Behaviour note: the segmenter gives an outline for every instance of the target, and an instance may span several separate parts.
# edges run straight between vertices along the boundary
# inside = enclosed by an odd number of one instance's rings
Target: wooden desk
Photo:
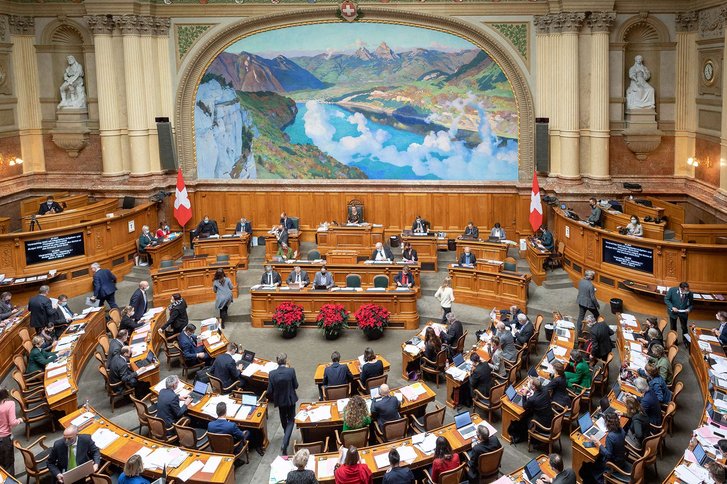
[[[723,237],[727,236],[727,224],[682,224],[682,241],[692,244],[716,244],[718,237]]]
[[[693,305],[694,310],[708,311],[712,312],[727,309],[727,293],[703,292],[693,292],[694,296]],[[619,284],[620,288],[633,292],[645,298],[651,299],[656,302],[663,302],[665,293],[658,290],[656,284],[646,284],[638,283],[628,280],[626,280]]]
[[[359,359],[355,359],[347,360],[340,362],[343,365],[347,365],[352,374],[355,381],[360,379],[361,367]],[[327,367],[330,366],[330,363],[322,363],[317,366],[314,375],[314,381],[319,387],[323,382],[324,372]],[[376,359],[381,361],[384,369],[384,373],[387,373],[390,369],[390,364],[382,355],[376,355]]]
[[[469,385],[469,377],[472,372],[466,372],[466,375],[463,380],[455,380],[449,373],[445,373],[446,385],[446,398],[445,402],[448,407],[455,408],[459,405],[459,394],[461,386],[465,385]],[[470,355],[474,352],[479,355],[483,364],[489,363],[491,356],[487,350],[487,344],[484,342],[479,340],[471,349],[464,352],[463,356],[465,361],[469,361]]]
[[[0,234],[6,234],[10,232],[10,225],[11,219],[8,217],[0,217]]]
[[[539,286],[543,283],[547,276],[545,269],[545,262],[551,257],[552,253],[542,248],[531,238],[526,243],[527,247],[526,256],[529,266],[533,282]]]
[[[420,359],[424,349],[424,341],[426,329],[429,327],[433,327],[442,331],[446,331],[446,326],[442,324],[430,321],[426,323],[427,324],[411,338],[408,341],[418,337],[421,341],[417,347],[418,352],[414,353],[407,352],[405,348],[408,344],[405,342],[401,344],[402,358],[402,377],[405,381],[409,381],[409,378],[407,369],[409,364]]]
[[[226,352],[229,341],[221,330],[217,333],[209,334],[203,334],[209,331],[203,331],[198,338],[198,341],[202,343],[207,353],[214,358],[221,355]]]
[[[630,222],[631,216],[623,213],[611,210],[603,210],[602,220],[604,225],[605,230],[618,233],[617,226],[626,227]],[[640,220],[643,230],[643,238],[646,238],[660,240],[664,240],[664,231],[666,227],[666,223],[662,222],[658,224],[651,222],[647,222]],[[638,240],[642,238],[639,237],[632,237]]]
[[[157,245],[148,245],[145,250],[150,256],[152,262],[149,267],[150,270],[159,270],[162,261],[175,261],[182,257],[183,253],[183,238],[181,233],[177,232],[171,234],[162,242]]]
[[[35,230],[47,230],[60,228],[81,223],[85,223],[106,218],[106,214],[115,213],[119,208],[119,199],[104,199],[102,200],[79,208],[64,210],[63,212],[55,214],[37,215],[32,216],[37,220],[35,226]],[[22,227],[29,232],[32,220],[31,216],[23,217]]]
[[[355,250],[345,249],[335,249],[329,251],[326,255],[326,264],[357,264],[358,260],[358,255]]]
[[[142,321],[149,323],[148,329],[144,326],[133,331],[129,339],[129,343],[132,348],[132,356],[130,359],[130,366],[132,370],[138,372],[141,368],[139,364],[146,359],[148,352],[152,350],[158,360],[152,365],[145,366],[146,370],[142,373],[138,375],[138,380],[147,382],[151,385],[155,385],[159,383],[160,375],[159,349],[162,343],[162,338],[158,330],[167,322],[167,310],[164,306],[148,310],[154,314],[142,318]],[[143,343],[147,349],[134,357],[134,345]]]
[[[408,236],[402,234],[401,236],[402,248],[404,243],[408,242],[412,244],[412,249],[416,250],[418,259],[422,266],[422,270],[429,270],[438,271],[438,239],[435,235],[419,236],[410,235]]]
[[[643,205],[627,198],[623,202],[623,209],[625,214],[638,216],[641,222],[647,216],[653,219],[663,217],[665,211],[663,207],[658,206],[652,202],[652,206]],[[643,197],[635,197],[639,200]],[[645,196],[643,199],[648,199]]]
[[[57,192],[52,194],[54,201],[64,206],[64,210],[80,208],[89,204],[89,194],[71,195],[67,192]],[[43,195],[26,199],[20,202],[20,216],[24,217],[38,214],[41,204],[47,202],[47,195]]]
[[[419,327],[419,317],[417,309],[417,291],[339,291],[302,289],[304,290],[283,290],[279,288],[271,290],[250,290],[251,298],[251,315],[253,327],[273,326],[271,319],[276,307],[283,302],[293,302],[302,306],[305,312],[305,320],[304,327],[316,327],[315,321],[322,305],[331,303],[343,305],[345,309],[351,312],[349,323],[352,328],[356,328],[354,312],[361,306],[365,304],[377,304],[388,309],[391,313],[389,327],[395,328],[413,329]]]
[[[505,272],[495,273],[477,270],[473,268],[462,267],[452,264],[449,268],[449,274],[456,301],[485,308],[491,308],[495,306],[503,306],[516,305],[526,308],[528,299],[528,288],[531,276],[524,274]]]
[[[375,244],[378,242],[384,243],[384,228],[380,226],[375,227],[369,224],[358,226],[329,226],[327,231],[317,231],[317,238],[318,250],[322,255],[326,255],[330,250],[337,249],[346,249],[355,250],[359,257],[368,258],[374,249]]]
[[[456,239],[456,253],[455,258],[456,262],[464,251],[464,247],[469,247],[477,260],[484,259],[503,261],[507,256],[509,245],[502,243],[490,242],[479,240]]]
[[[181,293],[188,304],[197,304],[203,302],[214,301],[216,296],[212,288],[213,278],[217,269],[222,269],[233,284],[233,296],[238,298],[238,289],[236,277],[236,265],[231,264],[217,264],[200,267],[185,267],[185,263],[180,267],[159,270],[151,272],[154,298],[160,301],[168,301],[174,293]]]
[[[202,239],[196,238],[194,241],[194,254],[198,257],[206,255],[210,264],[215,263],[218,255],[228,255],[231,263],[242,269],[248,269],[249,252],[248,247],[250,239],[250,234],[244,233],[240,236],[224,235],[219,238],[206,238]]]
[[[22,345],[22,339],[20,335],[20,330],[25,329],[31,334],[29,323],[30,319],[30,313],[24,309],[18,312],[13,316],[5,320],[5,326],[0,333],[0,378],[4,378],[14,366],[13,360],[14,356],[24,351]]]
[[[274,234],[266,233],[265,236],[265,261],[272,261],[276,255],[279,248],[277,238]],[[299,256],[303,257],[300,253],[300,232],[297,230],[290,230],[288,234],[288,246],[294,251],[298,251]]]
[[[323,440],[327,437],[335,440],[335,429],[341,430],[343,425],[343,411],[348,399],[305,403],[300,404],[299,409],[307,411],[326,406],[331,408],[331,419],[311,422],[309,418],[301,419],[296,418],[295,423],[301,433],[304,442],[312,442]],[[402,416],[409,415],[419,416],[423,414],[429,402],[435,401],[436,393],[423,382],[419,382],[407,386],[415,388],[423,389],[424,393],[419,394],[415,399],[410,400],[402,394],[401,406],[399,412]],[[391,395],[401,394],[401,387],[391,389]],[[370,400],[369,396],[363,399]]]
[[[80,428],[78,433],[92,435],[98,430],[104,428],[119,436],[105,448],[100,449],[102,460],[111,462],[115,466],[122,468],[129,457],[145,447],[156,450],[160,448],[184,450],[132,432],[111,422],[92,408],[88,411],[96,416],[91,421]],[[205,463],[214,456],[218,455],[224,457],[213,474],[199,471],[185,482],[192,484],[204,484],[208,483],[221,484],[235,484],[233,456],[231,455],[199,451],[186,451],[188,455],[177,468],[166,468],[168,477],[177,479],[186,467],[196,460]],[[85,412],[84,407],[71,412],[60,420],[62,427],[68,427],[74,419],[80,416]],[[162,476],[162,469],[145,469],[141,475],[153,480]]]
[[[541,454],[535,458],[538,462],[541,470],[544,474],[552,479],[552,478],[556,476],[556,472],[552,468],[549,463],[549,459],[547,455]],[[522,466],[508,475],[513,483],[519,483],[525,480],[524,474],[524,470],[525,466]]]
[[[410,269],[414,279],[414,288],[418,297],[421,296],[420,263],[406,264],[401,262],[395,263],[367,263],[363,262],[352,264],[333,264],[325,263],[328,272],[332,274],[335,284],[340,287],[346,287],[346,276],[350,274],[358,274],[361,278],[361,285],[365,288],[374,287],[373,282],[375,275],[386,275],[389,279],[389,288],[395,287],[394,277],[401,271],[403,266],[407,265]],[[302,270],[307,271],[311,286],[316,272],[320,271],[323,262],[314,262],[297,260],[291,263],[272,263],[273,270],[280,273],[283,285],[296,265],[300,265]]]
[[[71,387],[53,395],[47,395],[47,401],[52,411],[58,412],[67,415],[73,413],[79,406],[77,399],[79,380],[88,361],[93,355],[94,350],[98,344],[97,340],[100,335],[105,333],[106,329],[105,320],[105,310],[90,312],[85,318],[74,322],[64,332],[59,339],[74,334],[69,331],[73,328],[82,325],[83,333],[74,341],[69,349],[64,351],[68,355],[65,361],[66,372],[55,375],[50,375],[62,367],[54,368],[45,367],[44,384],[47,393],[49,385],[67,379]],[[53,345],[53,351],[57,351],[58,341]]]
[[[19,482],[4,469],[0,467],[0,479],[1,479],[7,484],[13,483],[14,484],[19,484]]]

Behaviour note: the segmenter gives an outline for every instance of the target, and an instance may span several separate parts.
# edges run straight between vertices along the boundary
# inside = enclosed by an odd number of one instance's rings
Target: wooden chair
[[[324,453],[328,452],[329,437],[325,437],[325,440],[321,441],[306,443],[298,443],[294,440],[293,445],[294,453],[296,453],[300,450],[304,449],[308,449],[311,455],[317,454]]]
[[[642,454],[648,452],[650,456],[644,460],[644,465],[647,466],[653,465],[655,475],[658,476],[658,472],[657,465],[659,448],[661,447],[661,443],[665,434],[664,428],[660,432],[649,436],[644,439],[642,449],[636,449],[626,442],[627,451],[634,460],[641,456]]]
[[[116,308],[111,308],[108,313],[109,314],[109,318],[117,324],[117,326],[120,325],[121,319],[122,319],[121,315],[121,311],[118,307]]]
[[[659,330],[659,332],[663,334],[664,330],[666,329],[667,325],[668,324],[666,319],[662,318],[661,321],[660,319],[657,326]]]
[[[457,340],[454,350],[455,354],[459,354],[463,353],[464,349],[465,341],[468,334],[468,331],[464,331],[463,335]]]
[[[215,453],[220,453],[233,455],[235,461],[240,460],[244,454],[245,457],[245,463],[249,463],[249,440],[244,443],[239,452],[235,452],[235,443],[233,437],[228,434],[220,434],[208,432],[207,437],[209,441],[211,451]]]
[[[141,400],[135,398],[134,395],[130,395],[131,400],[134,405],[137,414],[139,425],[137,432],[141,434],[143,427],[149,427],[148,416],[151,415],[156,415],[156,407],[151,408],[145,401],[150,396],[148,396]]]
[[[517,270],[517,262],[515,258],[511,257],[506,257],[503,262],[502,270],[506,272],[516,272]]]
[[[675,345],[672,345],[668,347],[667,356],[669,362],[673,367],[673,362],[679,351],[679,347]]]
[[[109,351],[109,340],[107,335],[106,334],[102,334],[97,338],[98,343],[101,347],[102,349],[102,355],[106,361]]]
[[[422,355],[420,368],[423,374],[435,375],[436,385],[439,389],[439,380],[446,368],[447,358],[446,350],[442,349],[437,355],[435,361],[431,361]]]
[[[323,396],[324,400],[337,400],[350,397],[351,391],[351,387],[349,383],[341,385],[331,385],[323,387]],[[369,381],[373,380],[372,377]]]
[[[239,381],[234,381],[231,385],[227,387],[223,387],[222,381],[218,378],[214,376],[208,373],[209,381],[213,393],[218,394],[228,394],[234,390],[239,386]]]
[[[50,421],[52,430],[55,431],[55,420],[50,409],[48,403],[44,401],[36,404],[28,404],[17,389],[11,389],[10,393],[12,397],[18,404],[20,408],[20,416],[22,417],[25,424],[25,431],[26,439],[29,439],[31,427],[35,424],[46,421],[46,420]]]
[[[89,478],[91,484],[112,484],[112,480],[108,473],[108,469],[110,465],[110,462],[105,462],[102,466],[98,471],[90,475]]]
[[[551,423],[550,427],[546,427],[541,424],[534,418],[531,422],[531,426],[528,430],[528,451],[531,452],[531,445],[534,440],[548,445],[548,454],[552,453],[553,444],[557,442],[559,451],[562,452],[561,438],[564,416],[564,412],[559,413],[556,413]]]
[[[148,422],[150,431],[149,432],[150,437],[169,444],[176,445],[179,437],[175,434],[169,432],[174,428],[167,428],[163,419],[156,416],[147,415]],[[185,422],[184,418],[179,421]]]
[[[683,365],[680,363],[675,363],[673,367],[672,376],[672,380],[671,385],[669,385],[670,390],[673,392],[676,384],[677,382],[677,377],[679,376],[683,369]]]
[[[608,392],[608,388],[610,376],[609,368],[614,356],[612,351],[607,357],[606,361],[602,364],[602,371],[598,375],[594,375],[592,382],[592,388],[597,391],[599,395],[606,395]]]
[[[674,330],[670,330],[667,334],[665,340],[664,339],[665,348],[669,348],[674,345],[675,345],[677,340],[678,340],[678,335],[676,331]]]
[[[402,417],[402,418],[385,422],[383,428],[378,426],[378,422],[374,422],[374,433],[376,438],[379,443],[383,443],[388,442],[406,437],[408,426],[406,417]]]
[[[622,469],[611,462],[606,462],[606,469],[603,476],[604,478],[604,482],[608,484],[641,484],[644,482],[645,466],[645,462],[649,457],[651,453],[651,449],[647,449],[643,456],[635,460],[629,469]]]
[[[209,447],[208,434],[205,430],[199,429],[176,423],[172,423],[178,439],[179,446],[192,450],[204,450]]]
[[[172,361],[176,361],[180,365],[183,358],[183,354],[176,341],[170,341],[165,338],[162,340],[163,344],[164,352],[166,356],[168,369],[172,369]],[[163,332],[160,328],[159,332]]]
[[[409,415],[410,423],[411,428],[419,433],[428,432],[440,427],[443,425],[446,407],[438,405],[435,401],[435,409],[427,412],[423,416],[421,422],[416,416],[412,414]]]
[[[182,366],[182,372],[183,376],[189,378],[190,371],[195,371],[204,368],[205,364],[204,360],[199,360],[195,363],[190,365],[186,358],[181,353],[181,348],[179,353],[181,354],[180,359]]]
[[[107,358],[104,357],[101,352],[97,351],[94,354],[95,359],[100,363],[98,364],[104,365],[102,366],[107,366]]]
[[[23,459],[26,471],[26,483],[28,483],[32,477],[36,484],[40,484],[41,480],[50,475],[50,471],[47,467],[47,459],[49,456],[51,448],[45,444],[46,435],[44,435],[28,445],[27,447],[23,447],[18,440],[13,440],[13,445],[20,453]],[[41,450],[37,453],[32,449],[37,446]]]
[[[359,393],[362,395],[369,395],[372,388],[377,388],[384,384],[386,384],[388,380],[388,373],[385,373],[380,376],[369,378],[364,386],[359,380],[357,380],[359,387]]]
[[[507,373],[507,382],[511,384],[515,385],[519,379],[518,374],[520,367],[520,360],[516,360],[516,362],[512,363],[508,360],[504,360],[505,362],[505,366]]]
[[[39,370],[35,372],[31,373],[26,373],[27,367],[25,358],[22,355],[18,354],[13,357],[13,362],[15,366],[20,372],[22,375],[23,379],[28,387],[40,387],[44,386],[44,371]]]
[[[504,451],[504,447],[501,447],[493,451],[481,454],[478,458],[477,466],[478,472],[478,483],[491,482],[493,478],[499,478],[501,462]]]
[[[677,400],[678,396],[682,392],[684,387],[684,383],[680,381],[675,384],[672,394],[671,402],[674,402],[677,406],[678,408]]]
[[[24,341],[23,340],[22,345],[24,351],[24,355],[27,357],[29,355],[33,348],[32,342],[30,341]]]
[[[27,328],[21,328],[18,333],[21,338],[21,342],[30,341],[32,344],[32,339]]]
[[[468,462],[463,462],[457,467],[448,471],[441,473],[437,482],[432,479],[428,469],[424,471],[426,477],[425,482],[431,484],[459,484],[463,479],[465,468]]]
[[[107,322],[107,329],[112,338],[116,338],[119,330],[119,325],[115,321],[111,320]]]
[[[493,412],[500,411],[502,407],[502,401],[508,382],[503,382],[491,387],[489,398],[484,396],[478,390],[474,390],[473,401],[475,407],[482,410],[487,413],[487,420],[492,422],[492,416]]]
[[[356,446],[358,449],[368,445],[369,437],[369,426],[360,429],[344,431],[339,432],[339,430],[335,428],[336,442],[338,448],[342,447],[348,448],[352,445]]]
[[[563,407],[556,402],[553,402],[554,409],[555,411],[564,413],[563,426],[568,430],[568,434],[573,428],[573,424],[577,422],[577,420],[580,415],[580,409],[583,393],[578,393],[571,397],[571,404],[567,407]]]
[[[541,330],[542,325],[544,320],[544,316],[542,314],[538,314],[536,317],[534,324],[534,330],[535,342],[536,346],[539,341],[539,337]]]
[[[561,241],[558,241],[556,251],[551,254],[547,262],[548,268],[553,269],[560,267],[562,267],[563,263],[563,256],[565,247],[565,243]]]
[[[118,401],[130,396],[134,394],[134,388],[127,386],[124,382],[111,383],[107,370],[104,365],[99,365],[98,369],[104,379],[106,390],[109,397],[112,409],[112,413],[114,412]]]
[[[22,373],[17,370],[13,370],[12,377],[15,381],[20,389],[20,393],[26,404],[32,404],[40,402],[44,402],[46,398],[44,386],[29,387]]]
[[[669,402],[663,414],[661,424],[659,425],[650,424],[651,434],[654,435],[664,431],[664,437],[667,431],[671,437],[672,433],[672,427],[673,419],[676,409],[676,404],[673,402]],[[660,455],[662,450],[660,447]],[[662,442],[662,448],[663,446],[663,440]]]

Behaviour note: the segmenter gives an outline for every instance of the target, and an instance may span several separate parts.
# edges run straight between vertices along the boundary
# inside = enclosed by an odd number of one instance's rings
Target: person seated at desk
[[[655,426],[661,425],[662,419],[661,405],[660,404],[657,396],[650,387],[646,379],[642,377],[637,377],[633,383],[636,388],[642,395],[640,399],[639,398],[640,405],[644,407],[645,412],[649,418],[649,422]]]
[[[293,249],[288,246],[287,243],[283,242],[280,245],[276,255],[278,257],[283,261],[292,260],[296,259],[297,255],[297,251],[293,251]]]
[[[268,286],[278,286],[282,283],[282,279],[279,273],[273,270],[271,265],[265,265],[265,271],[261,277],[260,284]]]
[[[149,226],[145,225],[142,228],[142,232],[139,238],[138,244],[139,246],[139,251],[142,253],[147,253],[146,250],[147,247],[156,243],[157,243],[158,239],[150,232]]]
[[[333,276],[327,269],[325,265],[323,265],[320,270],[315,274],[314,279],[314,288],[325,287],[327,290],[334,286],[334,281]]]
[[[245,217],[242,217],[235,227],[235,234],[241,235],[245,233],[252,235],[253,232],[251,224]]]
[[[461,266],[474,266],[476,262],[475,255],[471,253],[470,247],[466,246],[457,263]]]
[[[319,386],[319,396],[322,401],[323,397],[323,387],[342,385],[349,383],[353,380],[353,376],[347,365],[340,365],[340,354],[338,351],[334,351],[331,355],[331,364],[324,369],[323,381],[321,386]]]
[[[576,475],[572,468],[565,469],[562,457],[558,454],[552,452],[549,456],[549,462],[550,466],[556,474],[555,476],[551,478],[543,473],[537,480],[537,484],[576,484]]]
[[[648,363],[654,366],[667,385],[671,385],[673,377],[672,366],[667,356],[666,351],[662,345],[656,344],[651,347],[652,353],[647,353],[648,359]]]
[[[395,396],[390,394],[390,387],[386,384],[382,384],[379,388],[379,398],[373,400],[371,407],[371,411],[372,417],[376,419],[379,427],[383,428],[384,424],[390,421],[396,420],[401,418],[399,411],[400,407],[400,402]]]
[[[494,239],[496,238],[501,241],[506,239],[506,234],[504,229],[502,228],[500,223],[498,222],[499,223],[495,223],[493,228],[491,229],[489,237]]]
[[[504,322],[500,322],[495,325],[497,330],[496,335],[499,338],[502,350],[503,357],[511,362],[515,362],[517,355],[517,350],[512,332],[506,326]]]
[[[517,345],[522,346],[527,345],[530,339],[534,334],[535,330],[532,321],[523,313],[518,313],[516,321],[516,327],[517,327],[515,339]]]
[[[294,225],[294,221],[288,217],[286,212],[282,212],[280,216],[279,224],[287,231],[288,231],[295,228]]]
[[[287,229],[282,225],[274,225],[269,232],[269,233],[274,235],[279,245],[288,244],[289,238],[289,234]]]
[[[32,338],[32,343],[33,347],[30,352],[28,358],[28,362],[25,373],[30,374],[44,370],[47,364],[57,359],[57,355],[55,353],[41,349],[45,342],[44,338],[39,335],[37,335]]]
[[[417,215],[415,220],[412,224],[412,233],[423,233],[425,234],[429,232],[430,228],[430,224],[427,220],[422,219],[420,215]]]
[[[132,295],[129,302],[129,306],[133,307],[134,311],[130,316],[135,321],[141,320],[148,308],[147,291],[149,287],[148,281],[140,281],[138,287]]]
[[[358,213],[358,208],[354,205],[352,205],[347,218],[347,223],[352,224],[358,224],[363,223],[363,218],[359,212]]]
[[[606,469],[606,463],[610,462],[622,469],[627,468],[625,440],[625,433],[620,424],[620,418],[616,413],[604,415],[607,431],[605,445],[601,445],[599,440],[594,437],[587,438],[600,450],[595,462],[584,462],[579,470],[579,474],[584,484],[595,484],[603,482],[603,475]]]
[[[162,240],[166,237],[170,235],[171,231],[169,226],[166,221],[161,221],[157,230],[155,235],[157,239]]]
[[[539,240],[542,246],[548,251],[553,251],[555,247],[554,242],[554,238],[552,234],[544,224],[540,228]]]
[[[406,262],[414,262],[418,261],[418,256],[417,251],[413,249],[410,242],[405,242],[402,252],[402,259]]]
[[[490,432],[487,426],[483,424],[479,424],[476,431],[477,439],[469,454],[469,463],[467,473],[470,484],[475,484],[479,483],[479,459],[480,455],[492,452],[501,448],[501,444],[499,440],[496,436],[490,434]]]
[[[12,294],[6,291],[0,294],[0,321],[3,321],[9,318],[18,311],[18,307],[12,304]]]
[[[564,365],[559,361],[554,361],[552,365],[553,371],[551,380],[545,385],[544,390],[550,394],[552,401],[564,408],[571,406],[571,398],[568,392],[568,387],[566,378]]]
[[[118,484],[150,484],[149,480],[141,476],[143,470],[143,461],[141,455],[135,454],[128,459],[124,465],[123,471],[118,479]]]
[[[705,466],[709,473],[710,477],[714,483],[721,483],[726,482],[727,471],[727,467],[717,462],[713,461],[714,462],[710,462]]]
[[[470,398],[464,400],[460,399],[460,403],[465,406],[470,406],[472,397],[477,390],[483,397],[489,397],[492,384],[492,369],[486,362],[482,361],[480,355],[476,352],[473,351],[470,355],[470,361],[472,365],[472,370],[469,377]],[[467,385],[462,385],[462,389],[467,388]]]
[[[446,332],[440,333],[440,337],[443,343],[448,345],[452,347],[456,346],[458,341],[463,334],[464,330],[462,324],[456,317],[454,313],[449,312],[446,317],[448,326]]]
[[[56,326],[58,331],[62,331],[62,329],[72,322],[74,317],[74,316],[78,315],[68,307],[68,296],[64,294],[58,295],[58,301],[57,306],[55,312],[55,316],[51,322]]]
[[[44,343],[41,347],[42,350],[49,350],[57,340],[56,331],[55,327],[53,323],[49,322],[47,326],[37,335],[43,338]]]
[[[48,196],[46,202],[40,204],[38,212],[38,215],[42,215],[60,213],[64,211],[63,207],[59,203],[55,201],[53,196]]]
[[[617,230],[623,235],[627,235],[637,237],[644,237],[643,228],[638,217],[633,214],[630,219],[630,223],[625,227],[617,226]]]
[[[107,356],[107,370],[110,364],[114,357],[120,353],[122,348],[127,345],[129,334],[127,330],[123,329],[118,331],[116,338],[110,339],[109,342],[109,348]]]
[[[487,346],[487,352],[491,355],[489,363],[488,363],[492,371],[500,378],[504,378],[506,374],[504,356],[499,336],[493,336]]]
[[[351,445],[348,449],[342,464],[337,464],[334,474],[334,479],[336,484],[373,484],[372,472],[366,463],[360,463],[359,454],[357,448]]]
[[[361,367],[360,376],[360,380],[363,386],[366,387],[366,383],[369,378],[380,376],[384,374],[384,367],[383,363],[376,355],[372,348],[367,347],[364,352],[363,357],[364,363]]]
[[[643,442],[645,438],[651,435],[651,425],[645,407],[637,401],[635,397],[628,396],[630,397],[626,397],[626,404],[627,408],[636,407],[636,411],[630,415],[630,421],[627,425],[628,430],[626,430],[626,440],[630,445],[639,450],[643,448]]]
[[[474,225],[472,221],[469,221],[462,235],[457,237],[460,239],[464,238],[477,239],[479,238],[479,232],[478,228]]]
[[[723,347],[727,347],[727,311],[719,311],[715,316],[719,324],[719,327],[712,330],[713,335],[717,337],[720,343]]]
[[[442,473],[453,469],[460,465],[459,453],[453,453],[450,443],[445,437],[440,435],[437,439],[435,443],[434,459],[432,465],[430,474],[433,482],[439,482],[439,478]]]
[[[571,356],[574,372],[566,371],[564,375],[566,379],[567,387],[573,390],[573,384],[587,389],[591,387],[592,379],[592,373],[588,363],[580,351],[574,351]]]
[[[200,237],[207,237],[219,234],[218,227],[216,221],[210,219],[208,215],[205,215],[198,225],[195,231],[195,236]]]
[[[412,288],[414,285],[414,277],[409,267],[404,265],[402,269],[394,278],[397,287],[405,287]]]
[[[394,447],[389,451],[388,458],[390,467],[385,474],[381,484],[411,484],[415,482],[414,474],[409,467],[400,467],[400,456],[398,451]]]
[[[192,397],[189,395],[185,396],[181,401],[176,391],[180,383],[178,375],[170,375],[165,380],[165,388],[162,388],[159,392],[157,403],[157,417],[163,420],[167,429],[173,428],[173,423],[177,422],[180,418],[184,416],[187,411],[188,406],[192,403]]]
[[[227,420],[227,404],[224,402],[219,402],[216,406],[216,411],[217,419],[208,423],[207,431],[216,434],[223,434],[230,435],[233,439],[235,445],[234,450],[235,454],[239,453],[249,438],[250,434],[248,430],[242,430],[234,423]]]
[[[509,429],[513,444],[525,441],[527,438],[527,433],[531,420],[536,421],[544,427],[550,428],[554,415],[551,398],[549,394],[543,390],[541,381],[536,378],[531,378],[527,387],[520,389],[518,393],[522,396],[522,406],[525,411],[520,420],[511,422]]]
[[[442,342],[432,326],[426,328],[424,338],[424,349],[422,355],[423,357],[432,362],[436,362],[437,355],[438,355],[442,348]],[[416,369],[418,365],[414,364],[411,368],[407,368],[407,371],[411,371]],[[418,364],[427,365],[426,361]]]
[[[307,286],[310,282],[308,274],[306,271],[302,270],[300,266],[295,266],[293,271],[287,276],[286,282],[289,286],[294,285],[301,288]]]
[[[585,221],[592,226],[603,227],[603,214],[602,210],[599,206],[596,198],[592,197],[589,200],[589,204],[591,208],[591,212],[589,216]]]
[[[310,457],[310,453],[308,449],[304,448],[297,451],[293,457],[292,462],[295,469],[290,471],[287,475],[285,480],[286,484],[318,484],[318,482],[314,471],[306,468]]]
[[[117,354],[109,364],[109,382],[113,385],[123,382],[128,388],[134,388],[135,397],[141,400],[149,393],[150,387],[150,383],[143,381],[139,381],[137,372],[130,370],[129,363],[131,355],[131,350],[129,346],[123,346],[119,354]]]
[[[236,363],[233,355],[238,354],[238,346],[235,342],[230,342],[227,347],[227,351],[216,358],[210,370],[210,374],[220,380],[224,391],[237,381],[241,389],[246,382],[241,371],[244,365]],[[228,390],[223,393],[228,393],[233,390]]]
[[[174,293],[171,297],[170,305],[168,307],[169,315],[166,323],[162,326],[162,330],[166,331],[167,336],[175,336],[182,332],[189,322],[187,311],[187,303],[182,297],[180,293]]]
[[[365,400],[359,395],[357,394],[350,398],[343,411],[343,431],[354,430],[370,426],[372,420]]]
[[[394,257],[389,247],[384,245],[380,242],[377,242],[374,250],[371,255],[370,260],[379,261],[392,261]]]
[[[131,306],[125,306],[121,312],[121,320],[119,325],[119,329],[123,329],[127,330],[130,335],[133,331],[142,326],[144,326],[144,322],[134,320],[135,309]]]
[[[200,360],[204,361],[207,365],[211,364],[213,360],[211,356],[207,354],[204,345],[198,344],[197,337],[195,336],[196,326],[192,324],[188,324],[184,330],[178,335],[178,342],[184,358],[186,359],[188,365],[191,366],[196,365]]]
[[[101,458],[99,449],[94,442],[90,434],[78,434],[78,429],[75,425],[71,425],[63,431],[63,438],[55,441],[48,456],[47,463],[47,467],[55,482],[63,483],[62,474],[68,470],[75,468],[89,461],[93,461],[93,468],[94,472],[98,471],[100,464]]]

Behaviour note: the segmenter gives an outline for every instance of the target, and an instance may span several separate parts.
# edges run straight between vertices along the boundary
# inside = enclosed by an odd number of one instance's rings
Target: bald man
[[[374,400],[371,406],[371,415],[376,418],[379,426],[382,427],[386,422],[399,419],[401,417],[399,413],[400,403],[396,397],[390,394],[390,388],[386,383],[380,386],[379,391],[380,397]]]
[[[377,242],[370,258],[370,260],[379,261],[390,261],[394,259],[393,255],[390,248],[388,246],[384,246],[381,242]]]
[[[90,435],[83,434],[79,436],[77,427],[71,424],[63,433],[63,439],[56,440],[51,449],[47,462],[47,466],[51,474],[57,482],[64,483],[62,473],[74,468],[88,461],[94,461],[94,472],[98,471],[100,464],[100,452]]]

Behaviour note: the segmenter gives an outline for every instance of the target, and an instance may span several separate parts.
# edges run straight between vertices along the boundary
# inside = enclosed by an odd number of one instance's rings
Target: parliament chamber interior
[[[168,483],[498,483],[715,483],[727,483],[727,80],[727,6],[723,0],[384,0],[367,2],[311,0],[1,0],[0,5],[0,482],[123,484]]]

